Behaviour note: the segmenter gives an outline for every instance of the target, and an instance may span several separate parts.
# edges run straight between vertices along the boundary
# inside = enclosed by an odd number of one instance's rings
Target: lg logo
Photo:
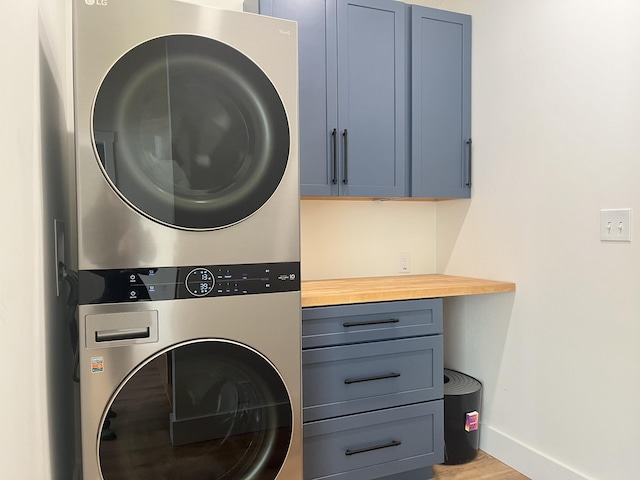
[[[96,5],[99,6],[107,6],[107,1],[109,0],[85,0],[85,3],[90,6]]]

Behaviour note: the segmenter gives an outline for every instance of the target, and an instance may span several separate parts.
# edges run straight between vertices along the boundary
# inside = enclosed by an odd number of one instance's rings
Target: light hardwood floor
[[[530,480],[529,478],[513,469],[484,452],[479,449],[477,457],[473,461],[460,465],[436,465],[434,468],[434,479],[439,480]]]

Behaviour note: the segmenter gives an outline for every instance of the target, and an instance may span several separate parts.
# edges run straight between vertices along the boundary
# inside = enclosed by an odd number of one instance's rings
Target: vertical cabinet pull
[[[347,449],[344,454],[348,456],[386,448],[400,446],[403,442],[395,440],[388,443],[376,445],[369,447],[358,449]]]
[[[332,176],[331,181],[333,185],[337,184],[337,169],[338,171],[337,162],[337,130],[338,129],[334,128],[331,133],[332,141]]]
[[[348,184],[348,133],[347,129],[344,129],[343,134],[344,157],[343,182],[345,185]]]
[[[466,142],[467,147],[468,151],[468,180],[466,184],[467,187],[471,187],[472,183],[472,140],[470,137]]]

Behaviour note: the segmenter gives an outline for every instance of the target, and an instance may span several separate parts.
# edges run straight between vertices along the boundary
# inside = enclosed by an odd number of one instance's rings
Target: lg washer
[[[79,361],[82,464],[83,480],[214,479],[294,480],[302,478],[298,144],[297,31],[295,23],[241,12],[227,11],[178,0],[74,0],[73,38],[79,289]]]

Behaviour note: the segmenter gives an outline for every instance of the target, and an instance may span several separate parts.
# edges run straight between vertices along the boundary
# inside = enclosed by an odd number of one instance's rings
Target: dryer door
[[[95,99],[92,127],[96,158],[111,185],[129,205],[155,221],[178,228],[199,230],[214,229],[234,224],[251,215],[269,199],[279,184],[288,162],[290,143],[289,126],[286,113],[278,93],[266,75],[253,61],[237,50],[216,40],[192,35],[172,35],[147,41],[131,50],[118,60],[104,78]]]
[[[275,480],[287,456],[292,434],[292,410],[289,396],[281,378],[271,363],[257,352],[241,344],[226,341],[204,340],[179,345],[141,365],[119,388],[105,412],[98,445],[101,472],[105,480],[172,479],[191,480],[214,479],[237,480],[246,479]]]

